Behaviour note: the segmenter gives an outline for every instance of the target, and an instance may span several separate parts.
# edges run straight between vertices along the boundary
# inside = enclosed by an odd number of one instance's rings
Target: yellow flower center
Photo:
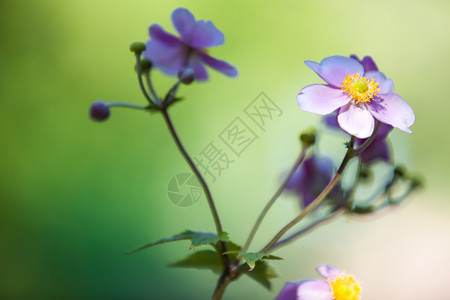
[[[379,84],[374,79],[370,79],[362,76],[358,73],[359,74],[346,75],[345,79],[342,83],[340,88],[357,104],[361,102],[370,102],[374,96],[378,96],[378,92],[380,91]]]
[[[331,288],[332,292],[332,299],[337,300],[357,300],[361,299],[361,286],[352,275],[348,275],[344,273],[342,273],[333,279],[328,279],[328,282]]]

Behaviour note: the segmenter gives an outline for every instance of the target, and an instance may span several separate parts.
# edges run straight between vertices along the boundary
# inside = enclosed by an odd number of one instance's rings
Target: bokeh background
[[[132,255],[124,255],[126,251],[149,242],[188,229],[213,232],[214,227],[205,198],[190,208],[178,208],[167,199],[167,184],[174,175],[189,170],[169,136],[161,117],[137,111],[114,109],[108,122],[96,123],[88,119],[88,107],[94,99],[118,100],[145,105],[135,78],[133,56],[127,49],[132,41],[147,41],[147,27],[157,22],[174,33],[170,20],[171,10],[180,6],[189,8],[197,18],[210,19],[226,34],[226,45],[211,50],[212,55],[225,59],[238,67],[240,76],[233,80],[212,71],[210,82],[181,88],[180,93],[187,99],[171,109],[174,122],[187,148],[193,155],[197,154],[225,128],[261,92],[265,92],[283,111],[245,152],[211,187],[225,228],[238,243],[242,243],[260,210],[277,186],[280,176],[295,159],[298,149],[297,134],[305,128],[320,125],[319,117],[299,110],[294,96],[304,86],[321,80],[302,63],[306,59],[317,61],[331,55],[372,55],[380,68],[396,83],[396,89],[415,109],[416,119],[413,136],[396,130],[391,135],[398,162],[423,175],[427,188],[413,195],[402,206],[368,217],[341,218],[321,227],[289,247],[275,253],[286,259],[272,264],[281,274],[270,293],[247,277],[232,284],[226,294],[225,299],[273,299],[285,282],[316,276],[314,268],[321,263],[331,263],[356,275],[363,282],[364,299],[450,299],[448,271],[450,267],[449,138],[450,2],[446,0],[314,1],[151,1],[55,0],[23,1],[1,0],[0,5],[0,135],[0,297],[4,299],[208,299],[218,277],[209,271],[165,268],[188,253],[188,241],[164,245]],[[300,210],[292,198],[284,196],[269,215],[253,244],[255,250]],[[333,155],[337,163],[344,152],[342,137],[323,136],[321,150]],[[156,88],[162,92],[173,82],[156,72]]]

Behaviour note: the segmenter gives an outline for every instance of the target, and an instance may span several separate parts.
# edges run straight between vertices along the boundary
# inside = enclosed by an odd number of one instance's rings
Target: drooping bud
[[[188,67],[181,69],[178,74],[178,79],[179,77],[180,82],[187,85],[193,82],[195,78],[195,73],[193,69],[189,67]]]
[[[90,110],[90,118],[96,121],[102,121],[107,120],[110,114],[110,110],[108,106],[102,101],[101,100],[97,100],[91,105]]]

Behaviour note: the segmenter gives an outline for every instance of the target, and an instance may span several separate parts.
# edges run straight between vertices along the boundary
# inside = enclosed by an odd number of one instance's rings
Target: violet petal
[[[338,115],[338,122],[341,128],[348,133],[358,138],[368,138],[373,133],[374,127],[374,118],[369,110],[363,105],[358,105],[350,103],[340,109]]]
[[[200,49],[216,46],[223,44],[225,39],[223,34],[220,30],[216,28],[214,24],[210,21],[200,20],[196,22],[196,25],[192,32],[192,34],[189,41],[186,41],[189,45],[195,48]]]
[[[331,295],[331,291],[328,282],[324,280],[316,279],[318,280],[311,280],[305,281],[299,284],[297,291],[297,300],[332,300]]]
[[[392,93],[387,95],[383,98],[377,98],[370,102],[367,106],[374,117],[378,120],[382,122],[390,125],[408,133],[412,133],[412,131],[408,128],[414,123],[415,119],[414,111],[408,103],[396,93]]]
[[[328,279],[329,278],[333,279],[334,278],[338,276],[341,272],[339,269],[331,265],[325,264],[324,264],[317,267],[316,270],[321,276]]]
[[[283,288],[280,293],[275,300],[296,300],[297,298],[297,290],[300,283],[297,283],[287,282]]]
[[[329,86],[318,84],[315,84],[304,87],[297,96],[298,106],[303,110],[314,113],[322,115],[328,114],[332,112],[338,108],[348,103],[350,99],[342,90],[333,88]]]
[[[151,38],[165,44],[165,45],[174,47],[181,46],[183,43],[175,36],[165,31],[161,26],[157,24],[154,24],[150,26],[149,30],[149,34]]]
[[[173,25],[180,35],[183,40],[183,41],[188,42],[191,40],[192,34],[194,29],[196,25],[195,18],[192,13],[188,10],[184,8],[176,8],[172,13],[172,17],[171,15]]]
[[[233,77],[237,76],[238,72],[236,68],[227,62],[225,61],[214,58],[203,52],[198,51],[198,54],[203,62],[210,66],[212,68],[228,76]]]
[[[379,94],[386,94],[390,93],[394,91],[394,84],[392,80],[388,78],[381,72],[375,71],[377,72],[368,72],[363,75],[368,78],[372,78],[377,82],[379,83],[379,87],[380,89]]]
[[[345,78],[346,75],[356,74],[358,73],[362,75],[364,72],[364,68],[359,62],[352,58],[343,56],[332,56],[326,58],[322,60],[320,64],[316,62],[310,61],[305,61],[305,64],[320,76],[324,80],[331,85],[335,87],[340,87]]]
[[[197,52],[195,52],[189,57],[189,61],[188,66],[194,70],[196,80],[200,81],[204,81],[208,79],[208,75],[207,71],[202,62]]]

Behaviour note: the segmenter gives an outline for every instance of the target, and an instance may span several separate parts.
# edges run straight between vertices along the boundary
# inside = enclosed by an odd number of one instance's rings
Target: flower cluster
[[[160,113],[175,143],[202,187],[216,228],[216,233],[187,231],[150,243],[129,252],[133,253],[159,244],[183,240],[191,240],[191,248],[209,245],[216,251],[197,251],[173,266],[209,269],[222,272],[212,299],[221,299],[228,284],[239,278],[245,273],[267,287],[274,274],[268,264],[268,260],[278,260],[273,251],[343,212],[350,213],[371,213],[388,205],[397,204],[420,183],[410,178],[406,171],[399,167],[393,168],[393,175],[382,187],[381,192],[363,203],[356,201],[357,189],[365,170],[367,175],[372,163],[379,161],[391,162],[391,153],[386,138],[394,127],[409,133],[415,119],[414,111],[394,90],[393,81],[380,72],[372,58],[367,56],[360,60],[356,55],[327,57],[320,62],[306,61],[306,65],[319,75],[326,83],[306,86],[297,95],[298,106],[303,110],[323,115],[325,123],[332,128],[342,130],[350,135],[346,153],[339,167],[335,168],[332,161],[318,152],[316,145],[316,131],[300,135],[301,149],[298,158],[291,168],[289,174],[267,203],[258,217],[242,247],[238,242],[233,241],[223,227],[211,192],[202,173],[183,145],[169,115],[169,107],[182,98],[177,95],[179,85],[208,80],[207,66],[233,78],[238,75],[237,69],[227,62],[210,56],[209,48],[224,44],[224,34],[210,21],[196,20],[191,12],[184,8],[176,8],[172,14],[172,22],[179,36],[166,32],[159,24],[152,24],[149,29],[150,38],[146,43],[135,42],[129,48],[135,54],[138,83],[144,97],[148,102],[146,106],[126,103],[97,101],[92,104],[89,114],[92,120],[101,121],[108,119],[111,107],[125,107],[153,113]],[[361,285],[354,277],[330,265],[321,265],[316,270],[325,279],[312,279],[286,284],[278,296],[277,300],[359,300],[361,296]],[[259,252],[247,251],[262,221],[283,190],[295,193],[301,198],[301,212],[277,232]],[[162,98],[153,86],[151,73],[155,68],[170,76],[179,76]],[[344,170],[350,161],[359,155],[360,159],[353,186],[347,187],[341,181]],[[405,194],[395,199],[390,190],[398,181],[406,182],[410,185]],[[307,224],[301,222],[305,217],[309,218]],[[297,231],[287,236],[289,230]],[[244,137],[234,137],[236,141]]]

